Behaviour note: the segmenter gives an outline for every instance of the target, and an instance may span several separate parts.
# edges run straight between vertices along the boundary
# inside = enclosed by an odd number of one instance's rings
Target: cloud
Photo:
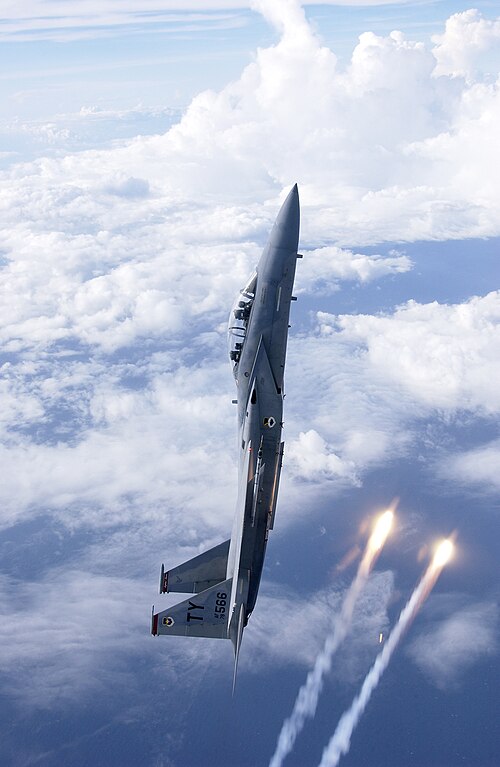
[[[320,43],[299,12],[291,9],[276,44],[257,51],[250,66],[222,90],[199,93],[176,126],[154,136],[123,138],[103,148],[74,152],[74,137],[93,117],[41,129],[37,140],[51,142],[57,151],[50,156],[11,165],[1,176],[0,351],[0,522],[3,550],[20,570],[27,549],[37,572],[23,581],[2,575],[0,649],[4,692],[26,707],[64,707],[109,693],[130,702],[143,682],[141,658],[166,680],[169,713],[175,708],[170,691],[184,688],[192,701],[200,666],[231,672],[231,643],[154,642],[148,635],[148,589],[155,590],[160,561],[172,566],[229,537],[236,493],[236,412],[230,403],[234,388],[225,352],[225,324],[235,294],[255,265],[283,194],[298,179],[302,203],[304,251],[297,287],[311,296],[325,296],[344,280],[360,282],[397,278],[412,266],[404,254],[364,255],[363,244],[386,240],[498,233],[497,86],[476,65],[466,79],[436,71],[437,58],[429,47],[398,34],[362,37],[348,66],[342,71],[333,51]],[[432,416],[449,424],[459,409],[487,419],[498,416],[498,293],[451,305],[410,303],[377,316],[322,313],[292,332],[287,363],[286,452],[278,518],[282,531],[320,504],[304,502],[360,485],[369,470],[411,452],[422,422]],[[245,674],[311,663],[338,607],[343,585],[336,582],[318,591],[275,588],[265,581],[246,633],[241,658]],[[387,627],[393,575],[384,573],[373,576],[360,604],[351,641],[343,650],[333,674],[345,685],[360,677],[378,649],[378,633]],[[63,544],[41,556],[33,529],[50,530]],[[489,473],[492,479],[497,446],[493,442]]]
[[[330,481],[335,477],[339,486],[348,481],[356,487],[367,470],[404,454],[411,442],[411,425],[426,411],[413,398],[382,375],[374,375],[366,348],[341,332],[334,332],[328,320],[317,328],[317,332],[294,338],[289,348],[288,359],[286,428],[290,444],[291,460],[285,464],[285,471],[299,477],[319,479],[328,476]],[[309,431],[297,438],[305,426]],[[323,314],[317,317],[323,323]]]
[[[406,255],[394,252],[385,257],[378,255],[367,255],[331,246],[327,246],[304,252],[304,260],[300,265],[295,284],[297,293],[304,290],[316,294],[328,295],[338,290],[338,282],[350,280],[365,283],[391,275],[395,275],[409,271],[412,267],[412,262]]]
[[[252,269],[254,249],[245,244],[233,246],[229,256],[226,240],[249,217],[240,210],[201,212],[195,225],[192,213],[173,212],[167,224],[165,200],[158,200],[147,179],[137,176],[124,178],[122,173],[114,170],[98,179],[93,157],[89,157],[85,168],[67,169],[79,177],[72,182],[59,179],[59,162],[48,171],[57,170],[48,186],[39,180],[38,169],[11,195],[8,206],[12,227],[4,230],[2,242],[6,258],[0,290],[2,329],[0,336],[4,350],[14,351],[27,346],[39,346],[64,340],[102,347],[106,351],[133,344],[137,337],[178,334],[183,330],[190,333],[202,316],[209,327],[221,321],[223,307],[230,306],[234,294]],[[30,224],[15,222],[17,206],[24,206]],[[67,158],[68,165],[80,165],[81,160]],[[207,315],[215,310],[218,317],[210,322]],[[93,181],[84,181],[81,175],[90,173]],[[228,256],[231,261],[231,275],[227,277]]]
[[[0,606],[2,617],[0,632],[0,665],[4,692],[19,702],[29,714],[34,709],[66,709],[97,696],[102,704],[110,693],[116,701],[117,694],[129,701],[137,692],[138,682],[134,668],[138,658],[148,658],[152,670],[161,669],[162,680],[174,688],[182,685],[182,679],[194,659],[202,663],[203,656],[213,667],[224,661],[224,650],[230,653],[230,645],[222,648],[223,643],[191,643],[180,640],[160,645],[149,636],[149,617],[144,607],[144,596],[150,586],[142,580],[130,578],[122,573],[118,576],[96,573],[94,561],[94,572],[76,567],[55,568],[41,580],[16,583],[2,577],[0,584]],[[197,684],[194,678],[189,685],[196,688]]]
[[[347,480],[349,484],[360,484],[356,476],[354,462],[342,460],[329,449],[324,439],[313,429],[305,433],[301,432],[297,440],[291,442],[287,452],[290,462],[289,471],[294,476],[312,481],[317,481],[322,479]]]
[[[500,462],[500,440],[496,440],[471,450],[456,453],[450,455],[440,463],[440,470],[442,477],[462,485],[474,485],[484,489],[489,492],[497,493],[500,488],[500,479],[498,469]]]
[[[214,544],[228,536],[234,503],[236,414],[230,403],[233,386],[225,356],[226,310],[256,263],[285,188],[299,179],[303,206],[303,242],[308,253],[298,285],[315,296],[337,280],[367,281],[400,274],[412,266],[404,255],[368,256],[353,247],[342,249],[331,241],[366,242],[395,237],[456,236],[497,231],[497,177],[490,157],[473,168],[475,182],[454,187],[456,168],[446,170],[435,187],[436,141],[442,158],[460,135],[461,173],[467,173],[467,135],[473,130],[475,150],[496,139],[497,87],[480,79],[471,83],[435,73],[436,58],[424,45],[394,33],[386,37],[363,35],[346,70],[340,72],[335,54],[319,42],[299,9],[291,6],[282,20],[273,18],[283,34],[277,43],[258,52],[239,78],[218,92],[207,91],[196,96],[179,123],[163,134],[119,141],[114,146],[12,165],[2,176],[0,335],[2,349],[1,481],[2,527],[50,514],[66,527],[118,531],[128,524],[157,531],[176,525],[168,556],[192,555],[209,538]],[[418,419],[464,409],[489,417],[498,414],[498,293],[451,305],[409,303],[384,316],[322,314],[290,342],[287,385],[288,499],[291,519],[311,490],[359,485],[368,469],[399,457],[411,447]],[[304,101],[297,111],[297,92]]]
[[[139,134],[150,135],[165,131],[180,118],[181,110],[169,107],[150,107],[138,105],[131,108],[119,110],[105,109],[94,106],[85,106],[74,112],[54,114],[49,121],[45,118],[24,119],[18,114],[12,118],[0,120],[0,139],[5,150],[9,150],[0,153],[1,166],[7,168],[21,161],[30,161],[41,156],[58,156],[93,148],[108,147],[119,139],[133,138]],[[41,95],[35,90],[18,90],[15,96],[16,108],[22,113],[24,104],[32,105]],[[65,68],[65,73],[77,76],[88,75],[97,70],[101,72],[102,64],[88,64],[80,67]],[[58,69],[46,69],[43,74],[48,78],[56,77],[60,74]],[[17,76],[33,77],[34,73],[19,72]],[[149,62],[160,65],[163,61]],[[126,175],[122,172],[122,179],[127,179]],[[126,63],[121,66],[130,66],[130,62]],[[39,70],[36,75],[41,75]]]
[[[24,424],[19,423],[19,409],[14,409],[0,451],[4,468],[0,489],[2,510],[1,525],[5,527],[35,515],[49,511],[70,528],[86,525],[108,528],[134,521],[140,505],[142,524],[154,524],[180,516],[185,522],[176,524],[179,537],[194,527],[200,534],[205,525],[223,540],[230,528],[235,499],[233,493],[237,472],[233,450],[218,447],[216,461],[212,444],[225,444],[235,431],[235,416],[218,364],[211,372],[208,366],[198,373],[181,368],[171,373],[152,374],[151,368],[140,371],[126,364],[113,366],[108,370],[97,364],[84,365],[78,360],[51,369],[51,379],[43,378],[48,368],[43,364],[32,369],[34,381]],[[150,385],[144,386],[140,375],[152,376]],[[139,376],[140,388],[133,390],[134,376]],[[200,503],[207,487],[211,487],[211,493]]]
[[[494,423],[500,410],[497,382],[500,372],[498,368],[500,294],[494,292],[482,297],[474,297],[460,304],[418,303],[412,300],[391,312],[374,315],[333,315],[319,311],[313,328],[294,337],[289,346],[287,365],[286,455],[284,474],[297,490],[305,480],[328,488],[330,493],[349,486],[360,486],[369,470],[409,455],[417,455],[444,480],[465,483],[483,483],[492,488],[497,486],[495,475],[498,447],[496,442],[461,453],[454,446],[469,423]]]
[[[119,587],[120,579],[103,578],[76,570],[63,573],[52,573],[43,583],[16,585],[16,606],[12,602],[12,583],[2,578],[2,637],[0,659],[3,672],[8,677],[6,687],[10,693],[35,706],[51,706],[56,702],[74,700],[78,695],[106,685],[103,654],[111,664],[110,676],[114,665],[112,660],[113,648],[128,652],[140,645],[138,585],[125,579]],[[129,599],[126,607],[127,623],[118,630],[124,610],[122,591],[125,580]]]
[[[459,13],[455,13],[446,21],[444,34],[434,35],[432,39],[435,44],[433,52],[437,61],[435,75],[448,75],[470,79],[477,75],[478,70],[494,72],[498,70],[499,62],[500,19],[491,20],[483,18],[478,9],[470,9]]]
[[[23,205],[28,221],[40,219],[54,208],[58,209],[57,232],[70,224],[88,233],[97,224],[102,232],[109,231],[109,202],[102,198],[103,188],[116,188],[124,171],[150,190],[140,206],[113,207],[113,229],[128,224],[127,232],[133,232],[135,222],[149,220],[148,234],[164,235],[159,222],[167,210],[184,228],[192,228],[193,220],[212,231],[212,210],[219,205],[215,221],[235,205],[243,206],[247,217],[263,216],[260,223],[271,224],[280,192],[298,180],[305,211],[303,237],[319,246],[363,244],[385,241],[498,235],[498,179],[494,169],[497,164],[500,100],[497,81],[479,68],[468,81],[436,70],[444,50],[459,50],[464,57],[474,46],[479,24],[495,30],[494,23],[470,13],[461,20],[462,40],[449,35],[432,48],[396,31],[385,37],[363,32],[347,66],[341,69],[334,52],[320,42],[298,6],[285,4],[286,14],[281,14],[281,5],[266,4],[264,12],[282,37],[272,46],[258,49],[253,60],[236,79],[217,92],[206,90],[193,99],[179,123],[162,135],[139,137],[107,151],[82,153],[25,167],[4,178],[10,204]],[[485,52],[494,50],[495,34],[480,35]],[[77,209],[83,219],[75,224]],[[191,217],[195,206],[200,219]]]
[[[489,416],[500,412],[500,395],[495,383],[500,373],[498,350],[500,346],[500,292],[494,291],[483,297],[473,297],[464,303],[452,305],[436,303],[422,304],[412,301],[400,307],[391,316],[347,315],[329,317],[325,314],[319,315],[323,334],[330,335],[339,332],[342,339],[365,350],[368,365],[374,377],[383,378],[395,387],[410,394],[413,401],[432,408],[453,411],[461,408]]]
[[[122,513],[133,515],[133,496],[148,510],[161,499],[169,509],[190,508],[199,525],[212,525],[221,533],[233,508],[220,509],[226,490],[212,494],[213,502],[199,512],[196,497],[204,482],[225,488],[233,470],[231,452],[219,450],[237,426],[229,401],[233,384],[225,360],[225,316],[235,294],[256,262],[260,249],[255,241],[264,232],[268,211],[258,206],[172,202],[167,214],[155,183],[149,181],[145,197],[108,193],[128,180],[117,170],[94,180],[94,163],[100,152],[67,157],[62,166],[79,177],[79,185],[56,186],[54,179],[62,171],[61,160],[32,164],[21,182],[32,184],[32,194],[14,194],[9,211],[11,227],[4,232],[5,252],[1,337],[10,361],[4,365],[3,457],[6,473],[0,487],[5,525],[34,512],[39,502],[67,520],[97,519],[99,524],[113,524]],[[498,364],[498,293],[454,305],[409,303],[384,316],[318,314],[318,324],[292,340],[288,362],[287,437],[290,459],[284,469],[290,479],[319,482],[358,485],[367,469],[400,455],[411,446],[419,418],[465,410],[489,417],[498,413],[499,399],[494,383]],[[315,249],[309,266],[304,258],[303,289],[316,293],[337,274],[340,279],[369,280],[409,268],[403,256],[371,257],[330,247]],[[31,229],[13,220],[20,204],[32,211]],[[196,486],[183,485],[195,464],[198,468]],[[181,478],[166,491],[164,477],[174,474]],[[107,360],[122,349],[121,363]],[[323,394],[315,397],[312,380]],[[52,178],[48,190],[42,178]],[[15,189],[17,173],[10,180]]]
[[[314,205],[307,232],[333,233],[339,242],[354,238],[359,242],[373,242],[380,238],[410,240],[420,238],[492,234],[497,230],[487,209],[496,210],[497,182],[489,168],[491,153],[496,154],[493,125],[498,121],[498,90],[495,84],[485,87],[480,77],[472,84],[458,83],[452,77],[435,77],[436,57],[422,43],[408,40],[398,31],[384,38],[371,33],[363,33],[346,70],[340,72],[334,52],[319,43],[296,7],[275,23],[284,35],[274,47],[258,51],[255,62],[247,67],[240,78],[218,93],[204,92],[193,101],[181,123],[173,131],[178,148],[201,160],[205,172],[213,177],[213,162],[218,157],[229,174],[235,161],[240,165],[239,177],[249,183],[256,177],[260,187],[267,175],[284,185],[300,180],[304,202]],[[300,113],[295,109],[296,90],[303,94]],[[252,171],[245,166],[244,157],[257,158]],[[280,9],[271,5],[270,18]],[[469,163],[468,149],[475,157]],[[217,150],[224,145],[224,156]]]
[[[150,190],[149,184],[146,180],[129,176],[127,177],[125,173],[122,178],[116,181],[114,185],[110,185],[105,190],[114,195],[132,198],[143,197],[148,197]]]
[[[498,646],[496,631],[498,620],[498,606],[491,602],[482,602],[460,609],[414,639],[406,652],[423,672],[439,687],[445,688],[458,683],[466,671],[481,659],[497,652]]]

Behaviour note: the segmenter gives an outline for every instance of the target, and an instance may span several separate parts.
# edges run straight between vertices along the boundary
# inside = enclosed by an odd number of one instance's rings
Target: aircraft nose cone
[[[292,188],[285,200],[278,214],[275,224],[271,233],[270,244],[274,247],[291,249],[296,251],[298,246],[300,217],[299,204],[299,197],[297,183]]]

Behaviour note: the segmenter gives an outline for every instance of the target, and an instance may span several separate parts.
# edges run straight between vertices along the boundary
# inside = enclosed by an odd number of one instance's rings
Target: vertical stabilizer
[[[226,639],[228,635],[229,600],[232,586],[232,578],[217,584],[189,598],[158,613],[153,610],[151,631],[153,635],[193,636]]]

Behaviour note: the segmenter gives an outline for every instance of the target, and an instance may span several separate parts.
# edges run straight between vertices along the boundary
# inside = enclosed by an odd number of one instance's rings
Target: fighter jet
[[[284,446],[281,439],[283,422],[284,372],[292,293],[296,267],[299,232],[299,195],[295,184],[282,206],[255,271],[238,294],[230,313],[228,331],[229,357],[237,389],[238,421],[239,481],[237,503],[231,539],[167,571],[162,564],[159,593],[176,592],[195,594],[182,602],[157,613],[152,610],[152,635],[175,635],[231,639],[234,647],[235,658],[233,690],[243,631],[256,603],[269,532],[273,529]]]

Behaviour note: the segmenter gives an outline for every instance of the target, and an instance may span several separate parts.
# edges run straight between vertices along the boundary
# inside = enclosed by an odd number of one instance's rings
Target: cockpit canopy
[[[248,324],[255,295],[255,288],[258,274],[254,273],[245,286],[238,294],[231,310],[228,325],[228,344],[229,356],[233,366],[233,373],[236,374],[237,367],[240,359],[243,346],[246,336]]]

